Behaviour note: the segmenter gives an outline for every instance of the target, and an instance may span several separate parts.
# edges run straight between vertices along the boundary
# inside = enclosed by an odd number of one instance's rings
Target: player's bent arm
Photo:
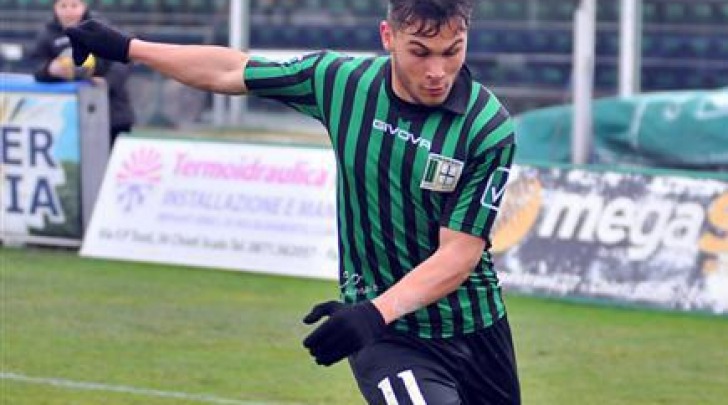
[[[439,246],[435,253],[419,265],[384,293],[372,301],[388,324],[400,317],[439,300],[457,289],[468,277],[481,257],[485,246],[485,241],[479,237],[441,227],[439,234]]]
[[[245,94],[247,90],[244,79],[244,71],[249,57],[246,53],[230,48],[208,45],[181,45],[161,43],[132,39],[129,46],[129,58],[146,65],[150,68],[189,86],[210,92],[229,94]]]

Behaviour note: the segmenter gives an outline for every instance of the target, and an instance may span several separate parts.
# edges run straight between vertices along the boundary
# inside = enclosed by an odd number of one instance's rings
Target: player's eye
[[[411,50],[410,52],[413,56],[422,58],[425,57],[429,56],[430,52],[419,49],[415,49],[417,50]]]

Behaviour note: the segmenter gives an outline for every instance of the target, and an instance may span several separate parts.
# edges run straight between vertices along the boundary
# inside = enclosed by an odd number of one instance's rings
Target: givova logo
[[[131,152],[129,156],[123,162],[116,176],[116,202],[124,212],[129,213],[144,203],[148,196],[161,179],[162,163],[161,155],[158,151],[148,148],[141,148]]]
[[[415,134],[405,129],[378,119],[374,119],[372,126],[374,129],[390,136],[392,136],[415,146],[425,149],[429,151],[431,147],[431,142],[423,137]]]

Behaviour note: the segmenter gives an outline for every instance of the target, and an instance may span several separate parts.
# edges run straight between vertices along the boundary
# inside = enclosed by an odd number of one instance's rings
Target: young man
[[[284,63],[276,63],[227,48],[203,46],[180,46],[135,40],[92,21],[68,30],[76,50],[76,63],[82,62],[88,52],[124,62],[131,58],[193,87],[227,94],[252,94],[276,99],[320,120],[328,128],[338,164],[339,237],[341,302],[331,301],[315,306],[303,321],[311,325],[327,317],[303,342],[318,364],[330,365],[347,357],[364,397],[371,404],[520,404],[520,395],[511,335],[499,286],[487,247],[514,153],[513,123],[494,95],[472,79],[464,63],[473,0],[390,0],[388,16],[379,26],[387,57],[351,58],[332,52],[319,52]]]
[[[36,80],[42,82],[54,82],[95,79],[104,78],[108,87],[109,105],[110,139],[112,146],[119,133],[130,132],[134,122],[134,113],[126,87],[130,71],[129,66],[118,63],[111,63],[107,60],[92,58],[82,66],[74,67],[71,61],[71,46],[64,30],[81,22],[98,17],[88,9],[88,3],[83,0],[54,0],[52,18],[46,23],[36,39],[35,44],[31,52],[31,58],[37,62],[37,67],[34,74]]]

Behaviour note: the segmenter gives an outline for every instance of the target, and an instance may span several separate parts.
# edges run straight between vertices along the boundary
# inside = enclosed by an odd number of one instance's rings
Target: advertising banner
[[[80,254],[87,256],[254,271],[309,277],[336,278],[338,269],[337,260],[335,201],[335,163],[333,153],[328,149],[255,145],[249,144],[130,138],[121,138],[116,143]]]
[[[73,92],[53,94],[3,90],[0,105],[0,191],[0,204],[2,211],[0,240],[25,242],[37,238],[58,238],[66,240],[80,240],[82,236],[80,197],[80,153],[78,100]]]
[[[602,172],[552,167],[517,166],[512,169],[507,190],[493,233],[493,254],[504,289],[549,296],[602,300],[607,302],[675,309],[728,313],[728,183],[718,180],[643,173]],[[88,256],[178,264],[334,279],[337,273],[335,194],[335,160],[329,149],[321,149],[224,143],[123,138],[115,147],[81,253]]]
[[[508,289],[553,296],[601,299],[673,309],[695,310],[728,313],[728,183],[716,180],[660,175],[588,171],[571,169],[526,167],[520,166],[513,170],[494,234],[494,252],[503,284]]]

